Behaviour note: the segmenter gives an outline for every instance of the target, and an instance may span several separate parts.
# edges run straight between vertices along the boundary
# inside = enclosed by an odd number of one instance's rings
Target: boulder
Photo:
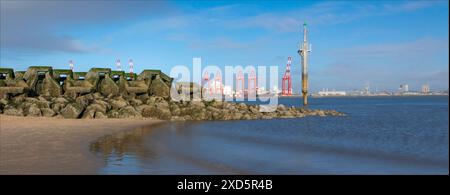
[[[227,110],[222,110],[221,115],[221,120],[232,120],[233,118],[234,113],[231,112]]]
[[[240,120],[242,118],[243,114],[238,112],[236,113],[235,114],[231,116],[233,120]]]
[[[149,94],[162,97],[164,98],[168,98],[170,95],[170,86],[167,85],[159,76],[158,74],[155,79],[153,79],[149,87]]]
[[[34,104],[28,107],[24,110],[26,115],[27,116],[38,117],[42,115],[41,112],[41,110],[36,106],[38,105]]]
[[[55,114],[54,110],[49,108],[41,108],[42,115],[45,117],[53,117]]]
[[[140,100],[143,102],[147,102],[148,98],[149,100],[149,95],[147,94],[141,94],[143,95],[139,95],[138,98]]]
[[[106,102],[99,100],[94,100],[94,102],[87,107],[83,114],[82,118],[85,119],[90,119],[94,118],[96,113],[99,112],[106,113],[107,111],[107,106]]]
[[[111,109],[111,105],[108,103],[102,100],[97,99],[93,101],[91,105],[95,104],[101,107],[101,110],[99,110],[105,113],[110,109]]]
[[[95,116],[96,111],[93,109],[89,109],[87,108],[84,112],[81,118],[84,119],[93,119]]]
[[[122,98],[118,99],[113,99],[109,101],[110,104],[113,109],[118,109],[128,106],[128,102]]]
[[[63,103],[55,103],[51,106],[52,108],[52,110],[56,113],[61,112],[59,111],[65,107],[65,104]]]
[[[322,110],[317,110],[316,113],[317,115],[322,117],[326,116],[325,112]]]
[[[36,104],[38,108],[42,109],[43,108],[50,108],[50,104],[51,104],[49,101],[45,100],[39,100],[34,104]]]
[[[221,101],[213,100],[209,102],[209,106],[211,106],[217,108],[222,108],[223,102]]]
[[[210,106],[209,106],[205,109],[207,110],[209,114],[208,118],[210,118],[210,120],[219,120],[221,112],[220,109]]]
[[[256,114],[259,113],[259,109],[256,107],[258,106],[252,105],[247,107],[249,108],[249,109],[252,114]]]
[[[238,105],[238,109],[242,111],[247,110],[248,110],[248,108],[247,104],[243,103],[239,103]]]
[[[120,116],[119,111],[117,110],[110,110],[107,114],[108,118],[119,118]]]
[[[283,104],[279,104],[277,107],[277,111],[285,111],[286,109],[286,108]]]
[[[185,121],[187,120],[183,117],[179,116],[172,116],[170,120],[173,121]]]
[[[0,105],[7,105],[8,104],[8,100],[6,99],[0,99]]]
[[[277,111],[278,107],[277,105],[260,105],[259,107],[259,111],[263,113],[270,112],[272,112]]]
[[[7,106],[3,109],[5,110],[3,111],[5,115],[18,116],[24,116],[23,111],[22,109],[13,107],[11,106]]]
[[[103,99],[103,95],[101,93],[97,92],[95,93],[92,94],[92,95],[94,99]]]
[[[24,99],[24,102],[31,103],[35,103],[39,100],[37,98],[27,97]]]
[[[52,99],[52,102],[55,103],[59,103],[64,104],[68,103],[68,100],[64,98],[60,97]]]
[[[163,102],[156,102],[155,107],[161,110],[168,110],[170,113],[170,108],[169,104],[165,101],[161,101]]]
[[[40,101],[48,101],[52,99],[53,98],[51,98],[44,96],[39,96],[36,98]]]
[[[134,106],[135,107],[143,104],[143,103],[140,99],[136,99],[134,98],[129,101],[130,105]]]
[[[193,120],[206,120],[208,118],[207,114],[206,109],[202,109],[194,111],[193,111],[191,115]]]
[[[60,119],[64,119],[64,117],[60,114],[55,115],[53,118]]]
[[[87,109],[94,110],[98,112],[101,112],[106,113],[107,111],[107,109],[106,105],[98,103],[94,103],[90,105],[87,108]]]
[[[299,118],[301,117],[305,117],[307,115],[303,114],[305,113],[297,112],[295,116]]]
[[[6,106],[7,104],[8,106],[8,100],[6,99],[0,99],[0,112],[1,114],[3,110]]]
[[[153,97],[149,97],[149,98],[146,102],[147,105],[153,105],[157,102],[156,101],[155,97],[151,96]]]
[[[172,115],[169,109],[165,109],[160,107],[147,107],[142,110],[142,116],[145,117],[156,118],[164,120],[168,120],[171,119]]]
[[[269,115],[263,115],[261,118],[266,120],[273,119],[273,117]]]
[[[119,118],[141,118],[142,116],[141,114],[134,109],[135,108],[131,106],[127,106],[125,107],[124,107],[120,109],[119,110]]]
[[[326,116],[327,115],[334,116],[345,116],[345,114],[343,113],[337,112],[339,111],[331,110],[327,110],[329,111],[325,111]]]
[[[244,120],[252,120],[252,117],[248,114],[244,114],[241,119]]]
[[[84,110],[83,106],[77,103],[71,103],[73,104],[69,104],[60,111],[61,115],[65,118],[78,118],[83,111]]]
[[[181,114],[181,110],[179,106],[175,104],[171,104],[173,105],[170,105],[170,110],[172,115],[177,116],[179,116]]]
[[[23,95],[18,95],[20,96],[16,96],[12,98],[12,102],[15,104],[19,104],[23,102],[24,102],[25,98],[25,96]]]
[[[135,110],[140,113],[142,113],[142,111],[146,108],[155,107],[153,106],[147,105],[145,104],[141,104],[143,105],[135,106]]]
[[[189,115],[185,115],[183,118],[186,120],[192,120],[192,117]]]
[[[293,118],[296,116],[289,111],[283,111],[279,113],[278,116],[280,118]]]
[[[230,110],[235,110],[236,108],[235,103],[228,102],[224,102],[222,106],[224,110],[225,109]]]
[[[58,82],[55,81],[52,77],[49,72],[46,72],[45,77],[42,83],[42,88],[39,89],[41,90],[37,90],[37,93],[48,98],[53,97],[57,97],[62,94],[62,89]]]
[[[102,79],[100,83],[98,85],[98,89],[103,96],[114,95],[115,95],[119,94],[120,90],[119,86],[110,78],[108,74],[106,74],[104,79]]]
[[[83,106],[83,107],[87,107],[90,103],[91,100],[90,100],[88,96],[84,95],[85,96],[80,96],[76,98],[76,103],[77,103]]]
[[[95,119],[103,119],[108,118],[108,116],[102,112],[96,112],[95,115]]]

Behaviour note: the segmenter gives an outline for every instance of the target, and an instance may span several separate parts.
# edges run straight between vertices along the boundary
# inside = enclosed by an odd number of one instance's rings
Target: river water
[[[350,97],[328,98],[310,98],[310,108],[333,109],[347,113],[346,117],[311,117],[288,119],[237,121],[171,122],[151,127],[145,127],[103,138],[91,145],[91,150],[104,161],[104,167],[99,170],[99,174],[449,174],[449,102],[448,96],[423,96],[419,97]],[[279,102],[286,105],[300,106],[301,98],[280,98]]]

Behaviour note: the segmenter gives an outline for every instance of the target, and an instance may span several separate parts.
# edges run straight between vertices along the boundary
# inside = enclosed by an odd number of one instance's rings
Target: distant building
[[[404,93],[409,91],[409,87],[408,84],[401,84],[399,90],[400,93]]]
[[[223,94],[226,96],[232,96],[234,95],[234,91],[231,86],[225,85],[223,88]]]
[[[277,86],[273,86],[271,92],[272,93],[277,94],[281,93],[281,89],[280,91]]]
[[[257,90],[257,94],[261,95],[262,94],[269,94],[270,92],[265,90],[265,87],[258,87]]]
[[[424,94],[428,94],[430,92],[429,85],[427,84],[423,85],[422,86],[422,90],[420,91]]]
[[[421,93],[417,91],[410,91],[402,93],[402,95],[421,95]]]
[[[330,91],[327,89],[323,89],[323,90],[318,92],[318,95],[323,96],[345,96],[346,94],[346,92],[344,91],[336,91],[334,90]]]
[[[370,95],[371,94],[370,91],[370,83],[367,83],[362,92],[361,91],[361,95]]]

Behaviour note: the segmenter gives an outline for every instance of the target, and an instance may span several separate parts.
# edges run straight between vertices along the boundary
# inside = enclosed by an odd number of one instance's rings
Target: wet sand
[[[89,149],[90,144],[102,137],[124,131],[133,130],[139,127],[148,126],[158,124],[164,122],[159,120],[117,119],[59,119],[40,117],[36,118],[32,117],[17,117],[0,115],[0,174],[97,174],[99,167],[103,166],[102,160],[96,157]]]

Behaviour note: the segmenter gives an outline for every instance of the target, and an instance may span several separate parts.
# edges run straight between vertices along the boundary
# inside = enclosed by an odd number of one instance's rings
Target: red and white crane
[[[70,60],[69,63],[70,70],[74,71],[74,65],[73,60]]]
[[[203,81],[202,84],[203,89],[204,87],[204,91],[209,91],[210,96],[212,93],[212,89],[210,85],[209,74],[206,70],[205,72],[202,80]]]
[[[257,90],[257,78],[256,74],[254,70],[251,70],[248,80],[248,94],[256,94]]]
[[[133,78],[134,66],[133,60],[131,59],[129,59],[129,67],[130,77]]]
[[[121,63],[120,59],[117,59],[116,62],[116,70],[121,71],[122,70]]]
[[[286,70],[284,75],[282,79],[282,95],[292,95],[292,81],[290,69],[292,59],[289,55],[286,67]]]
[[[243,70],[239,70],[236,76],[236,88],[235,92],[236,96],[239,96],[244,95],[245,86],[244,83],[244,75],[242,71]]]
[[[222,95],[223,93],[223,88],[222,79],[220,71],[217,71],[215,76],[214,89],[214,94],[217,95]]]
[[[134,72],[134,64],[132,59],[129,59],[129,72],[132,73]]]

